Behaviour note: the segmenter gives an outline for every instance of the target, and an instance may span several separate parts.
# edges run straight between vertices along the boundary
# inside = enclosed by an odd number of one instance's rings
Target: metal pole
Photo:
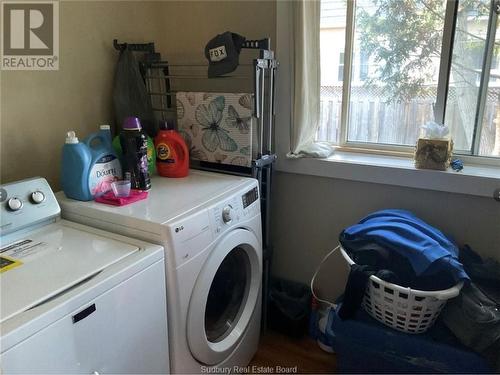
[[[443,125],[445,120],[446,103],[448,92],[452,58],[454,37],[455,33],[456,17],[458,9],[458,1],[454,0],[447,0],[447,3],[445,15],[444,29],[442,42],[440,66],[438,82],[436,102],[434,108],[434,117],[435,121]]]
[[[270,75],[269,92],[269,110],[268,129],[267,152],[269,154],[273,153],[272,147],[273,129],[274,121],[273,117],[274,113],[274,71],[274,66],[271,66],[269,70]],[[269,61],[269,64],[273,64],[273,61]]]
[[[259,146],[260,156],[264,155],[264,132],[265,118],[264,113],[265,97],[264,99],[265,93],[265,70],[262,66],[262,61],[259,64],[261,82],[260,85],[260,91],[259,93],[260,97],[261,115],[259,123],[260,127],[259,128],[259,137],[260,135]]]
[[[478,103],[476,113],[475,124],[472,145],[472,155],[478,155],[479,151],[484,113],[485,106],[487,98],[488,87],[493,56],[497,23],[498,16],[495,10],[496,7],[495,0],[491,0],[490,16],[489,17],[488,30],[481,77],[479,92]]]
[[[260,69],[258,64],[259,64],[258,60],[254,60],[254,107],[253,112],[254,110],[254,115],[258,120],[261,116],[261,112],[259,96],[260,88]]]
[[[348,142],[347,131],[350,103],[351,69],[353,45],[354,43],[354,34],[355,12],[356,0],[347,1],[346,25],[344,59],[343,80],[341,116],[340,138],[338,141],[341,146]]]

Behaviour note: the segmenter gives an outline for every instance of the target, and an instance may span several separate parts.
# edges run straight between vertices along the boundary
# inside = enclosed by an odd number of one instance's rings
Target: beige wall
[[[429,223],[439,228],[445,233],[453,237],[458,244],[467,243],[483,256],[490,256],[500,260],[500,204],[493,199],[384,185],[284,173],[277,172],[274,182],[272,232],[274,248],[273,269],[274,274],[308,284],[316,267],[326,253],[337,245],[339,233],[346,227],[355,223],[364,216],[373,211],[385,208],[401,208],[410,210]],[[343,291],[347,267],[341,256],[338,252],[324,267],[318,284],[322,292],[334,297]]]
[[[275,3],[255,1],[245,2],[204,1],[162,2],[138,1],[61,1],[60,6],[60,70],[48,72],[36,71],[2,71],[0,76],[1,94],[1,144],[0,163],[2,183],[38,175],[46,177],[55,190],[59,188],[60,153],[67,130],[74,129],[81,138],[97,129],[98,124],[113,121],[112,99],[112,84],[117,54],[111,44],[114,37],[122,41],[139,42],[155,41],[159,52],[173,62],[204,62],[203,49],[209,38],[228,29],[250,38],[260,38],[269,34],[274,40],[275,32]]]
[[[116,37],[126,40],[139,41],[154,39],[160,34],[160,22],[162,18],[158,11],[158,5],[150,2],[60,2],[60,71],[3,71],[1,78],[1,181],[6,182],[38,175],[46,177],[56,190],[59,186],[60,151],[64,142],[66,130],[75,129],[80,138],[97,129],[98,124],[112,121],[111,93],[114,70],[117,54],[112,47],[112,40]]]

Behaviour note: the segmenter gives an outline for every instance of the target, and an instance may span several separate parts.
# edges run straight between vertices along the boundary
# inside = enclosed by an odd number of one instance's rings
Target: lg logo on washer
[[[182,225],[180,226],[175,228],[175,233],[179,233],[180,231],[184,230],[184,226]]]

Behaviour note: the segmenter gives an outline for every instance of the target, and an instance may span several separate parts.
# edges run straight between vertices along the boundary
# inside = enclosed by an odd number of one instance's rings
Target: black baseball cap
[[[208,77],[211,78],[219,76],[233,72],[237,67],[239,63],[239,54],[243,45],[246,40],[247,39],[238,34],[227,31],[222,34],[219,34],[208,42],[205,48],[205,55],[209,62],[208,73]]]

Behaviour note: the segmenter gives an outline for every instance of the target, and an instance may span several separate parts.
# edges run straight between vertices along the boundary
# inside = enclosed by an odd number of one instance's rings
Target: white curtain
[[[292,30],[290,34],[292,50],[293,89],[292,94],[292,121],[290,135],[291,149],[288,157],[292,158],[303,157],[313,157],[324,158],[329,156],[332,152],[332,147],[328,144],[315,142],[316,132],[319,126],[320,112],[320,10],[321,4],[319,0],[297,0],[291,2],[291,14]]]

